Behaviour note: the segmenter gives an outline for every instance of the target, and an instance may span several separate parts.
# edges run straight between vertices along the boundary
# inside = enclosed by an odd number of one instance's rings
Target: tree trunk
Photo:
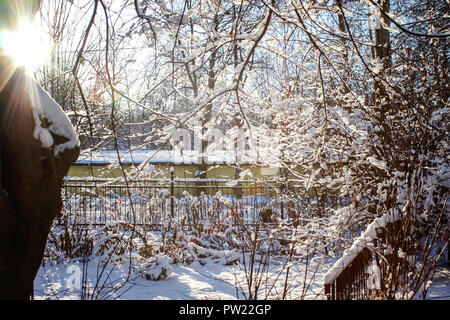
[[[380,20],[376,23],[375,30],[375,53],[376,57],[382,64],[382,68],[379,74],[380,78],[390,75],[392,64],[391,58],[390,35],[389,31],[383,26],[385,25],[389,26],[390,21],[385,16],[380,13],[378,19]],[[390,108],[388,97],[385,86],[380,80],[375,83],[375,91],[376,99],[375,103],[379,105],[380,109],[380,120],[384,122],[386,115]],[[390,10],[390,0],[378,0],[379,5],[386,14],[389,14]]]
[[[205,135],[208,131],[208,126],[212,118],[212,101],[205,106],[205,111],[202,118],[201,125],[202,140],[201,145],[201,162],[198,168],[200,172],[199,178],[203,179],[207,179],[207,173],[208,165],[206,161],[209,142],[205,137]],[[215,70],[217,59],[217,51],[213,50],[210,57],[208,75],[208,90],[213,91],[215,87],[216,78],[216,74]],[[216,13],[213,20],[214,26],[214,30],[217,31],[219,24],[219,19]],[[199,187],[201,188],[197,188],[197,195],[200,195],[202,192],[206,194],[207,190],[203,187]],[[200,184],[207,185],[204,182]]]
[[[42,148],[41,142],[33,138],[35,123],[28,92],[32,83],[22,71],[12,69],[10,62],[0,56],[0,117],[1,163],[0,213],[0,299],[29,299],[33,292],[33,282],[41,263],[52,222],[59,213],[62,205],[61,196],[61,191],[63,180],[73,162],[77,159],[79,152],[78,147],[66,150],[55,157],[52,148]],[[66,142],[65,138],[53,135],[54,145]]]

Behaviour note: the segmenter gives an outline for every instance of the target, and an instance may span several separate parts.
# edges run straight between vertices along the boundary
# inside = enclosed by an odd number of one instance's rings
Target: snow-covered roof
[[[165,163],[178,165],[185,164],[201,164],[201,154],[196,151],[185,151],[181,152],[177,150],[119,150],[120,160],[124,164],[160,163]],[[248,151],[237,154],[233,152],[225,151],[218,151],[208,152],[206,156],[205,162],[209,164],[244,164],[253,163],[268,164],[273,166],[277,164],[277,159],[270,155]],[[85,165],[89,164],[100,165],[118,163],[118,152],[115,150],[100,150],[102,151],[82,152],[75,165]]]

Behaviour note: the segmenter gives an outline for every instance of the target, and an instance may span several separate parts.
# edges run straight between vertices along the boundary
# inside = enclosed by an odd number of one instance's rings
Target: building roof
[[[151,163],[180,165],[193,164],[201,164],[201,154],[197,151],[190,150],[181,152],[177,150],[119,150],[120,159],[123,164],[134,164],[138,165],[144,163]],[[255,151],[246,150],[245,152],[238,153],[230,151],[218,151],[208,152],[205,158],[205,163],[210,164],[263,164],[271,165],[278,163],[277,159],[275,154],[266,152],[257,154]],[[83,151],[74,165],[106,165],[119,163],[118,152],[115,150],[90,151],[92,152]]]

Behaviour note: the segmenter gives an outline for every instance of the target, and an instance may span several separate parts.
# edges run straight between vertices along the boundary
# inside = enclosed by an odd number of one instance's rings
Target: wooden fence
[[[397,253],[399,241],[398,240],[402,233],[402,220],[395,220],[388,223],[382,227],[376,228],[376,236],[359,249],[348,261],[340,259],[336,263],[332,268],[340,271],[328,277],[325,277],[324,290],[328,300],[365,300],[375,298],[384,285],[383,280],[387,270],[388,263],[392,263],[394,259],[398,259]],[[378,274],[374,276],[372,268],[377,268]],[[371,281],[379,282],[371,285]],[[389,252],[385,248],[390,248]]]

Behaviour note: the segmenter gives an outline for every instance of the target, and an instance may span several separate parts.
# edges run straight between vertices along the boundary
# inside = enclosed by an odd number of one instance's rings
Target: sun
[[[7,30],[2,32],[2,43],[4,52],[13,59],[16,65],[23,67],[30,72],[35,71],[40,66],[46,63],[50,55],[50,50],[51,46],[50,42],[41,28],[36,22],[25,20],[24,21],[20,21],[17,28],[11,31]]]

